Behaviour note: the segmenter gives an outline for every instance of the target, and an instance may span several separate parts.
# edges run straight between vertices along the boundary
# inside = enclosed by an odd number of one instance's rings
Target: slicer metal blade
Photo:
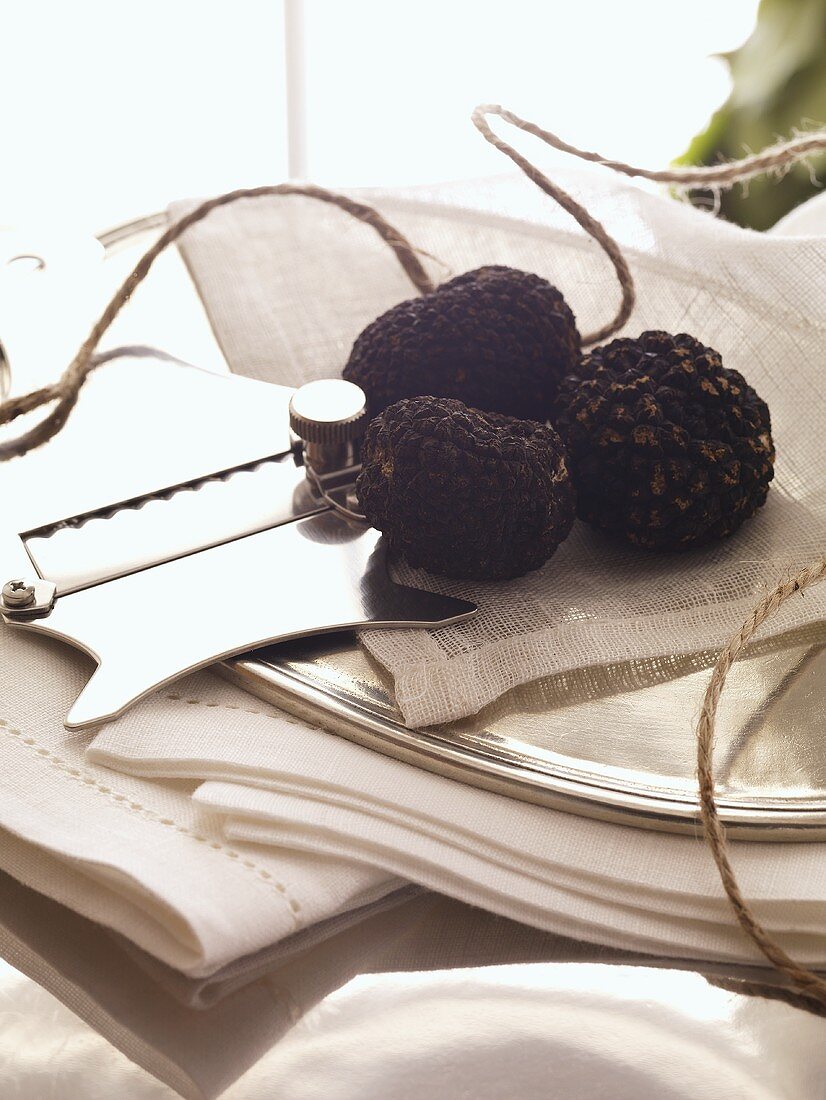
[[[98,509],[22,535],[26,550],[39,575],[55,582],[59,594],[66,594],[248,535],[323,509],[290,452],[112,506]]]
[[[0,558],[10,582],[0,608],[7,625],[61,639],[91,655],[99,665],[70,711],[65,725],[74,730],[112,719],[153,690],[205,665],[279,641],[321,633],[369,626],[387,628],[436,627],[460,621],[477,610],[470,602],[394,584],[387,572],[384,543],[378,531],[342,516],[318,483],[310,483],[282,422],[282,451],[250,457],[249,441],[236,451],[244,460],[235,466],[201,470],[185,480],[107,503],[91,492],[92,507],[56,521],[40,522],[7,539]],[[202,375],[203,388],[243,419],[245,407],[257,433],[261,435],[261,402],[271,401],[275,387],[239,379]],[[337,492],[353,482],[356,466],[334,476]],[[193,424],[193,447],[206,455],[211,449]],[[60,477],[59,446],[47,473]],[[193,463],[175,460],[170,468],[193,472]],[[14,464],[22,484],[25,458]],[[285,400],[276,394],[276,407],[286,411]],[[187,431],[182,430],[179,446],[187,447]],[[231,454],[223,443],[215,453]]]

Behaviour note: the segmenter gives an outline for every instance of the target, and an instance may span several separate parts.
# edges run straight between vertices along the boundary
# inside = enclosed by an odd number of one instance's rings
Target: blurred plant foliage
[[[826,123],[826,0],[761,0],[755,30],[741,48],[722,56],[730,67],[734,87],[727,102],[714,114],[706,130],[697,136],[678,164],[708,164],[741,157],[748,151],[757,151],[798,129]],[[826,180],[826,157],[817,157],[808,164],[798,164],[783,177],[769,176],[756,178],[744,189],[740,184],[721,195],[720,215],[734,222],[763,231],[818,190],[813,174],[822,185]],[[713,198],[708,192],[696,191],[689,196],[696,204],[709,205]]]

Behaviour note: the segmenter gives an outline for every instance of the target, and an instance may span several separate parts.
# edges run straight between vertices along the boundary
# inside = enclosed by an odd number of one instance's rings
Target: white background
[[[477,101],[499,101],[585,147],[655,167],[678,155],[728,92],[726,68],[710,54],[737,46],[752,28],[757,0],[421,0],[288,0],[301,15],[306,78],[306,163],[295,166],[312,179],[336,186],[409,184],[492,175],[509,167],[472,129],[467,116]],[[57,222],[97,231],[125,218],[159,209],[175,198],[214,193],[244,184],[278,181],[288,175],[284,14],[282,0],[0,0],[0,152],[0,224]]]

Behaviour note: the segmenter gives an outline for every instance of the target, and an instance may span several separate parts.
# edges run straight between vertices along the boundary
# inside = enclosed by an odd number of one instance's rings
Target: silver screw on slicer
[[[12,579],[5,583],[2,589],[2,597],[4,605],[9,608],[24,608],[35,602],[35,586],[22,579]]]
[[[305,460],[318,475],[347,469],[359,463],[359,444],[368,423],[366,396],[359,386],[341,379],[325,379],[308,383],[296,390],[290,402],[289,413],[291,430],[303,441]]]
[[[55,583],[41,578],[13,578],[4,584],[0,592],[0,611],[5,621],[26,621],[48,615],[54,606],[57,591]]]

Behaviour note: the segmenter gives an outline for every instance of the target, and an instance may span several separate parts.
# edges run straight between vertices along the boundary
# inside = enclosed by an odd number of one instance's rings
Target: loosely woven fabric
[[[475,712],[511,687],[544,675],[721,647],[764,591],[792,568],[820,554],[826,544],[826,279],[826,238],[784,238],[738,229],[668,197],[643,191],[599,171],[565,174],[561,181],[601,220],[624,248],[637,285],[638,304],[623,335],[654,329],[690,333],[722,353],[724,363],[739,370],[769,405],[777,453],[776,476],[766,504],[732,539],[678,556],[640,551],[579,524],[544,569],[510,582],[484,584],[445,580],[400,564],[394,567],[399,581],[475,600],[481,609],[474,620],[439,631],[386,631],[365,633],[364,644],[393,674],[397,701],[410,725],[439,723]],[[241,204],[192,229],[182,248],[233,370],[289,384],[339,373],[361,328],[411,290],[392,255],[363,228],[303,200]],[[522,180],[478,188],[452,188],[406,194],[370,194],[370,199],[419,246],[447,263],[444,277],[486,263],[506,264],[542,274],[563,291],[584,332],[605,321],[618,294],[612,270],[597,245]],[[825,618],[826,590],[816,589],[790,604],[768,629],[777,633]]]

